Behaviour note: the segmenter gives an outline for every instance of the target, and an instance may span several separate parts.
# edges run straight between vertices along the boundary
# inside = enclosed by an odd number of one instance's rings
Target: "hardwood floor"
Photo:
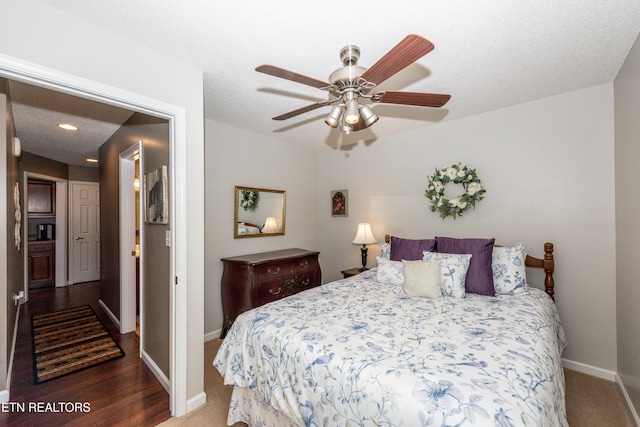
[[[59,425],[82,426],[154,426],[170,418],[169,395],[152,373],[139,357],[139,340],[135,332],[121,335],[116,327],[98,305],[99,281],[61,288],[43,289],[30,292],[30,301],[21,307],[10,392],[10,402],[0,406],[0,425],[7,426]],[[34,385],[31,333],[31,315],[90,304],[98,316],[124,351],[126,357],[106,362],[97,366],[40,384]]]

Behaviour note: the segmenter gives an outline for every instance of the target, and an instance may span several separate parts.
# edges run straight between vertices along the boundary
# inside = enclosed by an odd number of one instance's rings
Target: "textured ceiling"
[[[45,89],[10,80],[9,89],[17,136],[21,139],[22,150],[71,165],[95,166],[95,163],[87,163],[86,158],[98,158],[98,148],[132,115],[130,111]],[[78,127],[77,132],[60,129],[58,123],[71,123]]]
[[[638,0],[522,0],[517,2],[504,0],[465,1],[461,0],[380,1],[372,0],[358,4],[333,0],[310,2],[295,0],[264,1],[158,0],[112,0],[106,1],[42,0],[50,5],[201,68],[204,76],[206,118],[294,143],[320,147],[345,148],[352,144],[516,104],[613,81],[640,30],[640,4]],[[272,121],[272,117],[326,98],[326,93],[318,89],[256,72],[255,67],[262,64],[271,64],[322,80],[341,65],[339,51],[346,44],[356,44],[361,50],[359,65],[368,67],[411,32],[422,35],[435,44],[436,49],[383,83],[380,89],[452,94],[452,98],[443,109],[378,104],[372,108],[381,118],[372,128],[348,135],[324,125],[329,106],[283,121]]]

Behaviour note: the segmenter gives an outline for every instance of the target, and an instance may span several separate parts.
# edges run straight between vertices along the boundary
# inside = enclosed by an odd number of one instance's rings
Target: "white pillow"
[[[441,282],[442,292],[445,297],[461,298],[465,298],[465,285],[466,277],[472,255],[470,254],[452,254],[423,251],[423,261],[428,261],[439,262],[441,266]]]
[[[526,255],[524,243],[521,242],[511,247],[494,247],[492,254],[492,268],[495,293],[505,295],[516,294],[525,291],[527,287],[526,276],[526,268],[525,263]]]
[[[386,259],[390,259],[390,247],[391,247],[390,243],[380,243],[381,247],[381,257],[385,258]]]
[[[376,273],[376,281],[382,283],[397,285],[403,285],[404,279],[403,265],[401,261],[392,261],[379,256],[376,257],[378,265]]]
[[[404,291],[408,296],[417,297],[424,297],[434,299],[438,299],[442,298],[441,281],[441,268],[440,263],[436,262],[414,261],[403,260],[404,282]]]

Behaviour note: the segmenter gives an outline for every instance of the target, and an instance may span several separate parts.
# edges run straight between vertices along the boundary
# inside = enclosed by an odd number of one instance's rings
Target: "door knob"
[[[84,240],[84,238],[79,236],[77,236],[73,239],[77,241],[80,240]]]

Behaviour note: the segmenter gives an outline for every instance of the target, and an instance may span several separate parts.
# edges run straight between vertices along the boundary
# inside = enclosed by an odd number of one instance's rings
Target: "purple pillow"
[[[465,289],[467,293],[473,293],[481,295],[491,296],[495,295],[493,280],[492,265],[492,253],[495,239],[469,238],[460,239],[445,237],[435,237],[436,243],[436,252],[442,253],[461,254],[471,254],[472,256],[466,278]]]
[[[423,251],[428,251],[432,252],[435,251],[436,245],[436,241],[433,239],[425,239],[421,240],[405,239],[392,236],[391,239],[391,243],[390,260],[396,261],[407,260],[423,260]]]

